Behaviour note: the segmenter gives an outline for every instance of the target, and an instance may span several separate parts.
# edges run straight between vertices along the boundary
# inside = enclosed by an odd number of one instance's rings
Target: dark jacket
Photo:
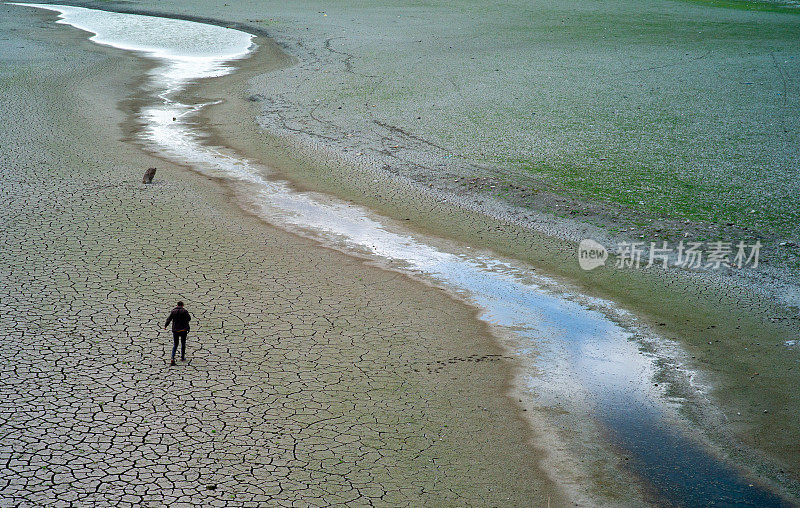
[[[172,331],[174,332],[189,331],[189,321],[192,319],[189,313],[184,307],[175,307],[171,312],[164,326],[167,327],[171,321],[172,323]]]

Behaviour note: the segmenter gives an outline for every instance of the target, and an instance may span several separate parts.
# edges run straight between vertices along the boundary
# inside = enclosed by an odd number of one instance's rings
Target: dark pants
[[[181,348],[181,358],[185,357],[186,342],[188,331],[173,331],[174,344],[172,351],[172,357],[174,360],[180,338]]]

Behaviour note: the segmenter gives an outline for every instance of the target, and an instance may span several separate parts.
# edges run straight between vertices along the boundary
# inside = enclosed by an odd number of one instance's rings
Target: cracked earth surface
[[[559,503],[560,494],[536,467],[540,455],[526,443],[531,437],[506,393],[511,364],[466,307],[449,300],[444,293],[274,229],[240,212],[217,184],[147,155],[123,141],[117,100],[130,110],[125,91],[145,69],[142,61],[89,44],[79,33],[52,25],[42,17],[3,4],[15,16],[0,16],[5,39],[0,41],[1,139],[0,306],[0,506],[138,505],[397,505],[444,504],[521,505]],[[159,328],[176,299],[184,299],[194,318],[185,362],[168,367],[172,337]],[[141,185],[141,173],[151,165],[159,168],[153,185]]]

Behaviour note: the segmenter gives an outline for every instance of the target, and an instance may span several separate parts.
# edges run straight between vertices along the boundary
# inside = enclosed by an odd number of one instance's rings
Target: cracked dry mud
[[[130,110],[125,90],[145,71],[144,63],[122,53],[91,46],[78,32],[48,25],[43,16],[17,10],[0,24],[16,24],[0,45],[0,86],[3,90],[0,163],[2,216],[0,224],[0,356],[0,505],[40,506],[99,505],[273,505],[542,504],[562,498],[536,466],[539,452],[525,444],[531,436],[505,393],[512,365],[466,308],[434,290],[279,231],[241,213],[218,185],[143,153],[122,138],[117,100]],[[180,297],[194,315],[186,361],[168,368],[171,335],[160,329],[168,311]],[[154,165],[159,169],[153,185],[142,185],[141,172]],[[26,65],[6,65],[19,57]]]

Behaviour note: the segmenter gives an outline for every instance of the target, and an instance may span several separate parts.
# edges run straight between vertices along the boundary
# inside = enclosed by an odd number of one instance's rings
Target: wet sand
[[[534,438],[508,394],[513,365],[469,309],[438,290],[371,266],[269,226],[241,212],[221,185],[147,154],[126,139],[125,121],[137,101],[134,92],[147,65],[123,53],[91,45],[80,32],[53,25],[51,16],[3,4],[3,52],[2,88],[3,189],[2,330],[4,349],[2,396],[3,460],[7,462],[2,499],[40,504],[61,501],[125,504],[185,502],[204,506],[256,501],[284,504],[542,504],[564,505],[563,493],[539,467],[542,453],[528,444]],[[195,317],[186,363],[167,367],[171,337],[159,329],[168,310],[181,297]],[[153,185],[140,184],[142,172],[151,165],[159,168]]]

